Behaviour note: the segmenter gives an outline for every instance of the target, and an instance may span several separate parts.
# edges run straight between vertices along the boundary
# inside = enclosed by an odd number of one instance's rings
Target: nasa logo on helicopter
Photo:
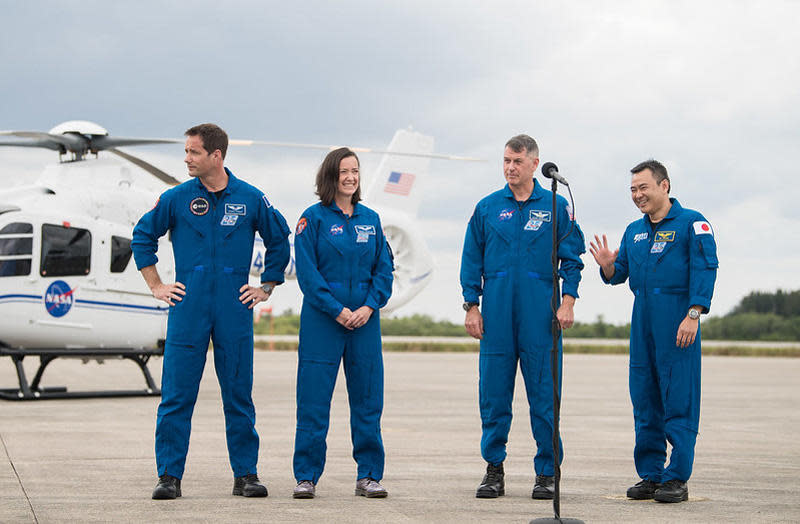
[[[57,318],[65,316],[71,309],[75,298],[74,293],[77,288],[71,288],[64,280],[56,280],[49,285],[44,295],[44,304],[47,312],[52,316]]]
[[[117,147],[150,144],[182,144],[185,140],[113,137],[103,127],[88,121],[69,121],[47,131],[0,131],[0,146],[37,147],[58,151],[60,163],[48,165],[35,184],[0,189],[0,356],[10,356],[17,367],[19,390],[0,389],[0,398],[44,398],[160,394],[145,364],[151,356],[161,354],[166,334],[168,306],[154,298],[131,260],[131,230],[167,187],[181,184],[180,180]],[[352,148],[359,153],[383,153],[381,160],[363,199],[380,214],[385,234],[394,254],[395,267],[392,296],[384,311],[396,309],[414,298],[431,281],[433,261],[416,219],[422,197],[420,183],[399,194],[387,183],[393,172],[413,173],[417,181],[426,177],[431,158],[454,160],[480,160],[433,153],[433,138],[410,130],[398,130],[386,150]],[[145,390],[106,392],[52,392],[38,386],[46,364],[62,355],[86,358],[120,357],[135,361],[148,383]],[[160,239],[158,270],[164,280],[175,280],[173,255],[168,236]],[[237,140],[229,140],[232,146],[258,145],[330,150],[340,146]],[[254,282],[263,270],[264,245],[256,236],[249,273]],[[27,382],[21,360],[30,355],[42,357],[40,367],[32,383]],[[188,211],[198,216],[206,215],[211,207],[207,199],[194,199]],[[247,212],[242,204],[231,204],[226,210],[226,225]],[[285,272],[287,280],[295,278],[294,256]],[[124,160],[97,154],[106,151]]]

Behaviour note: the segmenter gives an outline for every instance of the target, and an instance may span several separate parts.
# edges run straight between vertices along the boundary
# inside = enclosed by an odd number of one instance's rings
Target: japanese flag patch
[[[708,234],[713,235],[713,231],[710,225],[707,221],[694,221],[693,226],[695,235]]]

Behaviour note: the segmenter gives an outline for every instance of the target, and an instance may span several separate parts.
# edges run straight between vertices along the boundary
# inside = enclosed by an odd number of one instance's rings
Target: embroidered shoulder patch
[[[301,217],[298,222],[296,226],[295,233],[296,236],[301,234],[303,232],[307,225],[307,220],[305,217]]]
[[[695,235],[708,234],[713,235],[713,230],[710,225],[707,221],[696,221],[693,223],[693,227]]]

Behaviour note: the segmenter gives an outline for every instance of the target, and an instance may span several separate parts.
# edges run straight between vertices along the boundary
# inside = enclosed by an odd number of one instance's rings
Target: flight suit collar
[[[354,206],[353,212],[350,218],[353,218],[359,215],[363,211],[363,207],[360,203],[356,203]],[[329,207],[333,211],[344,216],[345,216],[344,212],[338,206],[335,201],[332,201]]]
[[[662,223],[666,220],[670,220],[675,218],[684,210],[677,199],[673,197],[670,197],[671,207],[669,213],[658,223]],[[648,225],[653,229],[657,224],[652,223],[650,219],[649,215],[645,214],[643,218]]]
[[[226,187],[223,191],[222,196],[229,196],[236,187],[240,182],[226,166],[224,169],[228,176],[228,183]],[[199,190],[204,191],[210,194],[210,193],[207,189],[202,183],[199,178],[195,178],[194,182]]]
[[[535,178],[533,180],[534,186],[531,194],[526,201],[537,200],[544,196],[544,189]],[[506,184],[502,191],[502,195],[512,200],[516,201],[516,198],[508,184]]]

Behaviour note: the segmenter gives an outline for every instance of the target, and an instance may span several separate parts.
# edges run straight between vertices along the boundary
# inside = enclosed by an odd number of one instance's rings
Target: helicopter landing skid
[[[11,358],[15,366],[19,384],[19,388],[0,388],[0,399],[9,400],[33,400],[79,398],[95,398],[145,396],[160,396],[161,390],[155,383],[147,366],[150,356],[163,356],[163,348],[145,349],[113,348],[85,348],[75,349],[53,348],[12,348],[0,346],[0,357],[7,356]],[[110,390],[68,391],[66,387],[41,387],[40,383],[45,370],[50,363],[60,357],[64,357],[88,359],[119,358],[135,362],[144,376],[146,388],[137,390]],[[22,362],[27,356],[39,356],[40,363],[33,380],[28,382]]]

